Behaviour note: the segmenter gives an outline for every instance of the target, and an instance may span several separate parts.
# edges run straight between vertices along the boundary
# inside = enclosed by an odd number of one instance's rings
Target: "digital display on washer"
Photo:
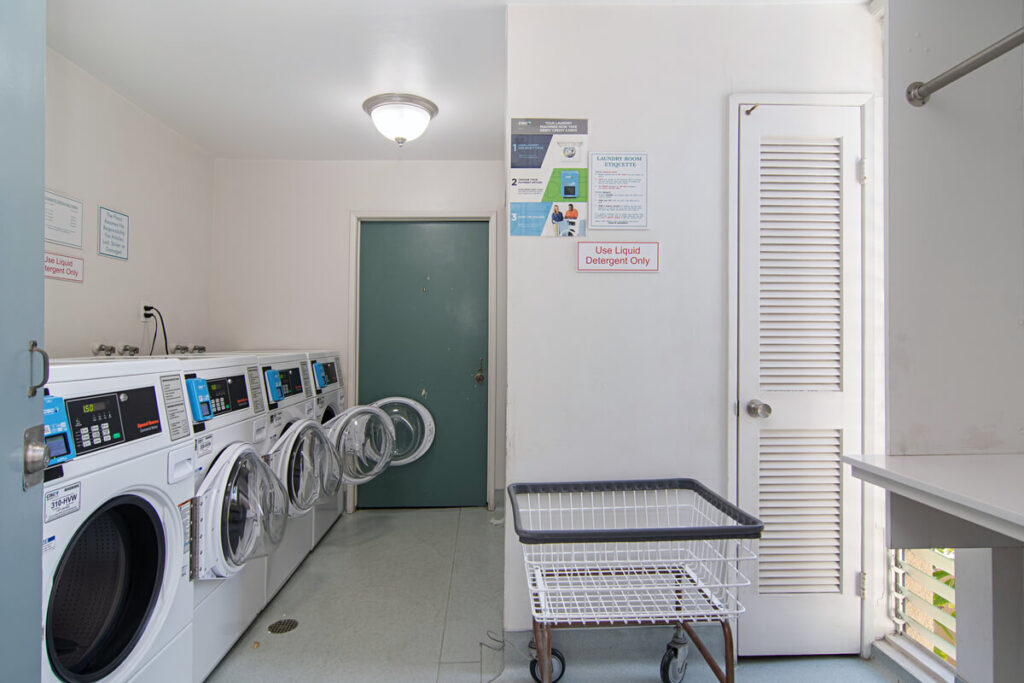
[[[294,368],[284,369],[279,370],[280,377],[282,388],[282,397],[287,397],[302,393],[303,389],[299,367]]]
[[[238,375],[229,377],[207,380],[207,386],[214,415],[221,415],[232,411],[246,409],[249,405],[249,399],[244,375]]]
[[[76,453],[82,455],[161,432],[162,427],[154,386],[149,386],[115,393],[65,400],[70,429]]]

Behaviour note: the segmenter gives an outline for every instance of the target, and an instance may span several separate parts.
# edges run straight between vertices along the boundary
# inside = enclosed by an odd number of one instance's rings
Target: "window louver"
[[[840,430],[762,430],[759,442],[758,483],[759,516],[765,525],[759,546],[758,585],[760,593],[839,593],[841,588],[841,465],[839,457],[842,449]]]
[[[762,142],[760,146],[760,294],[759,316],[760,336],[760,386],[763,391],[841,391],[842,364],[841,173],[841,149],[839,139],[815,143],[778,141]]]

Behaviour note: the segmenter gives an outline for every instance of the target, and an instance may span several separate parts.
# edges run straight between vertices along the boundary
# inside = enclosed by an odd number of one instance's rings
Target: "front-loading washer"
[[[274,532],[286,517],[283,486],[277,481],[277,513],[273,505],[262,510],[258,493],[266,489],[272,497],[275,478],[264,460],[268,435],[267,405],[256,356],[241,354],[202,354],[176,357],[182,371],[191,430],[195,437],[195,489],[197,501],[196,576],[194,594],[192,679],[197,682],[206,678],[267,603],[267,553],[279,540],[280,533],[260,535],[261,525]],[[262,468],[251,463],[251,457],[259,458]]]
[[[324,425],[345,409],[345,391],[340,354],[335,351],[307,351],[314,395],[314,419]],[[344,486],[335,495],[325,496],[315,505],[313,512],[313,546],[317,544],[341,515],[345,505]]]
[[[138,681],[177,682],[189,678],[192,662],[192,613],[193,593],[190,572],[194,448],[184,415],[183,388],[178,364],[171,359],[100,362],[81,360],[54,361],[44,403],[44,432],[51,456],[44,477],[42,631],[41,660],[43,681]]]
[[[256,352],[261,380],[267,400],[269,417],[268,426],[268,463],[277,471],[272,455],[284,434],[292,425],[301,421],[312,420],[314,416],[314,403],[308,358],[304,352],[294,351]],[[281,544],[268,556],[267,589],[267,601],[273,598],[313,547],[313,515],[304,513],[291,516]],[[305,466],[306,460],[300,459],[294,465],[300,470]],[[281,453],[285,452],[279,447],[276,452]],[[286,489],[290,482],[285,481]]]

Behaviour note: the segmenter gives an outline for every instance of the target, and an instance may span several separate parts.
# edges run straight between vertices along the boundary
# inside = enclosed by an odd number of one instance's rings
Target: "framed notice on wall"
[[[44,239],[49,242],[78,248],[82,248],[83,202],[48,190],[44,190]]]
[[[647,229],[647,153],[593,153],[590,160],[591,188],[591,227],[598,229]]]
[[[99,210],[98,225],[98,254],[124,260],[128,260],[129,232],[129,216],[125,214],[100,206]]]

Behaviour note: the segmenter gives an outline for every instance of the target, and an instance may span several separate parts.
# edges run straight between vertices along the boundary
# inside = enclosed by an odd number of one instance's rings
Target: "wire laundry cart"
[[[663,683],[679,683],[685,674],[687,656],[691,640],[722,683],[734,683],[732,620],[744,610],[736,598],[736,588],[750,584],[739,570],[739,561],[755,559],[750,540],[760,538],[763,524],[692,479],[559,483],[513,483],[508,488],[514,522],[523,550],[532,613],[536,657],[530,664],[531,675],[540,683],[558,682],[565,670],[565,657],[551,646],[551,627],[673,625],[677,627],[660,665]],[[725,644],[725,672],[690,625],[695,622],[721,623]]]

